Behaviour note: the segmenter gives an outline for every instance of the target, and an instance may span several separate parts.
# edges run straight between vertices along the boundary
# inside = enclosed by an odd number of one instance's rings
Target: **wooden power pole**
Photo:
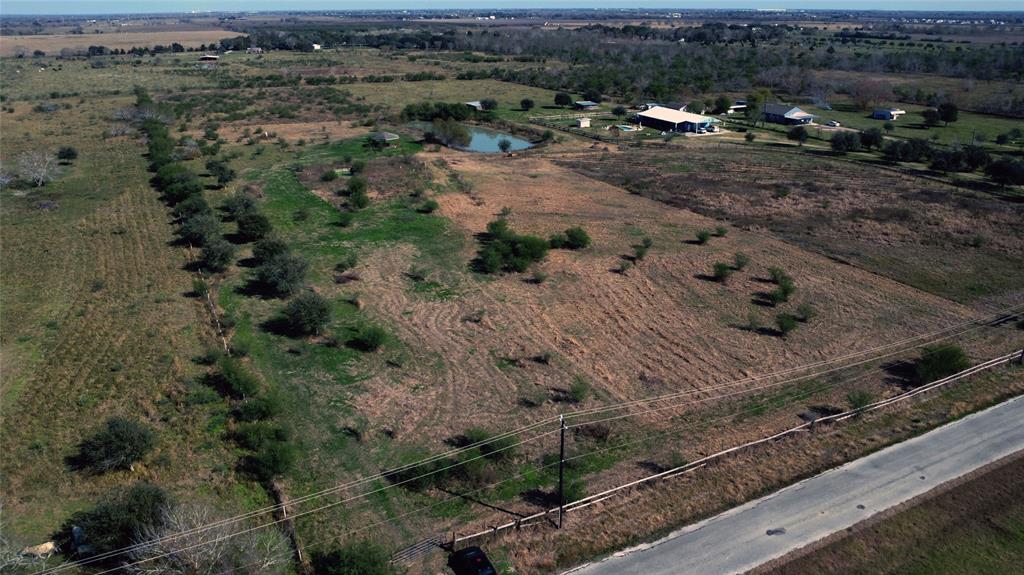
[[[563,523],[564,507],[565,503],[564,492],[564,473],[565,451],[565,429],[564,416],[560,415],[560,446],[559,469],[558,494],[559,500],[558,527],[561,530]]]

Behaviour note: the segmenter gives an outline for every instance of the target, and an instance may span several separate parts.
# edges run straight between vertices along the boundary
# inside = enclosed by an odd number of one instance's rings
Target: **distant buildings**
[[[896,120],[901,116],[906,114],[905,110],[893,108],[886,108],[884,109],[878,109],[874,110],[871,117],[874,119],[883,120]]]
[[[798,107],[793,106],[789,104],[777,103],[770,103],[764,105],[764,121],[787,125],[793,125],[808,124],[812,122],[815,116],[804,111]]]
[[[573,104],[575,108],[581,110],[591,110],[599,107],[599,103],[587,100],[577,101]]]

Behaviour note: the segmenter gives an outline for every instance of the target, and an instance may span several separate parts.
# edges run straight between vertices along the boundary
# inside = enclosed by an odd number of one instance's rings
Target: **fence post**
[[[559,469],[558,495],[559,499],[558,528],[561,529],[563,525],[564,505],[565,505],[564,490],[565,434],[566,427],[564,421],[564,415],[559,415],[560,427],[560,446]]]

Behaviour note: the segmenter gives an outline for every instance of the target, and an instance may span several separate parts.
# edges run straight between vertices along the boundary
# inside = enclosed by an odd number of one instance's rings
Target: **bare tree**
[[[33,183],[35,186],[40,187],[53,180],[59,175],[60,167],[56,157],[51,151],[37,150],[23,152],[17,159],[18,172],[19,176]]]
[[[269,527],[247,531],[251,526],[241,522],[224,523],[208,507],[196,504],[175,506],[166,512],[162,527],[146,530],[142,535],[140,543],[150,542],[150,544],[136,550],[132,555],[134,573],[141,575],[215,575],[226,572],[248,575],[279,575],[288,572],[291,556],[289,544],[284,535],[274,527]]]

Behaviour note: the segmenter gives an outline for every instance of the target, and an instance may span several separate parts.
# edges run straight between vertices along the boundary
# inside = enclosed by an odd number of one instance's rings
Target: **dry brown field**
[[[110,32],[99,34],[60,34],[13,36],[0,36],[0,56],[10,56],[23,47],[29,54],[39,49],[50,55],[55,55],[65,48],[86,50],[90,45],[101,45],[113,49],[129,49],[135,47],[151,47],[157,45],[169,45],[176,42],[186,47],[197,47],[204,44],[215,43],[222,39],[244,35],[222,29],[194,30],[181,30],[174,29],[155,32],[146,31],[134,32]]]

